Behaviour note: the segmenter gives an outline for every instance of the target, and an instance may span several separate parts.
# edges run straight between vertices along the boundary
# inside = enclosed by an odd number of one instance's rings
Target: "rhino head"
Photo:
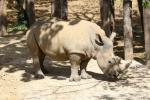
[[[99,66],[103,73],[108,77],[112,78],[116,78],[125,72],[128,68],[131,62],[129,62],[123,61],[122,63],[122,59],[119,57],[114,55],[113,48],[113,42],[114,38],[116,35],[116,33],[111,33],[113,34],[109,37],[111,38],[105,37],[101,37],[103,38],[99,39],[101,43],[97,43],[99,46],[100,44],[99,49],[96,55],[96,59]]]

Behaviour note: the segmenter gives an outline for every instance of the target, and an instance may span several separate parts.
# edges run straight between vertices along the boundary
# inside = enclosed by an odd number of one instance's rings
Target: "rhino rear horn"
[[[117,56],[115,56],[114,61],[115,59],[115,64],[120,64],[121,62],[121,58]]]
[[[95,41],[97,45],[102,46],[105,44],[103,42],[100,35],[98,34],[96,34],[96,40]]]

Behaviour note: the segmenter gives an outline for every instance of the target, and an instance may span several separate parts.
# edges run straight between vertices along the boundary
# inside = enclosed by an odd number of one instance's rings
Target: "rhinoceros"
[[[86,67],[90,59],[95,59],[103,73],[112,77],[118,76],[122,71],[123,70],[119,67],[120,59],[120,58],[114,55],[113,50],[113,40],[115,36],[113,32],[109,39],[106,35],[104,31],[96,24],[88,21],[82,20],[67,21],[63,21],[49,20],[50,21],[46,21],[36,22],[27,32],[27,44],[31,53],[33,60],[33,69],[35,77],[40,79],[45,78],[43,72],[47,71],[44,69],[43,62],[46,55],[50,57],[52,60],[59,61],[63,61],[70,60],[71,66],[71,74],[69,80],[72,81],[79,81],[81,78],[86,79],[91,78],[93,77],[86,72]],[[80,69],[81,75],[77,74],[79,69]]]

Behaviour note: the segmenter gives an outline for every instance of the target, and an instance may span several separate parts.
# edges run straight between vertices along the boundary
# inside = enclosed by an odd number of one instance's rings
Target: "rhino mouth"
[[[117,74],[103,74],[105,75],[107,79],[117,79],[118,80],[123,79],[126,74],[127,74],[128,70],[126,70],[122,72]]]
[[[120,75],[122,75],[122,73],[117,73],[119,72],[114,73],[110,73],[110,72],[106,74],[103,74],[107,77],[105,78],[114,79],[119,79]]]

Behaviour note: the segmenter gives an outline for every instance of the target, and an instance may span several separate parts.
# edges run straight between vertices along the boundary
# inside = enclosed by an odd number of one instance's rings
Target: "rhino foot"
[[[42,71],[38,71],[40,72],[35,73],[34,77],[37,79],[43,79],[44,77],[44,73],[43,75]]]
[[[74,76],[71,76],[69,79],[70,82],[75,81],[80,81],[81,79],[82,78],[78,75]]]
[[[48,74],[50,72],[48,70],[43,67],[41,67],[41,69],[44,74]]]
[[[36,74],[35,77],[37,79],[43,79],[44,77],[44,75],[40,74]]]
[[[91,79],[93,77],[86,72],[82,72],[81,74],[81,78],[84,79]]]

